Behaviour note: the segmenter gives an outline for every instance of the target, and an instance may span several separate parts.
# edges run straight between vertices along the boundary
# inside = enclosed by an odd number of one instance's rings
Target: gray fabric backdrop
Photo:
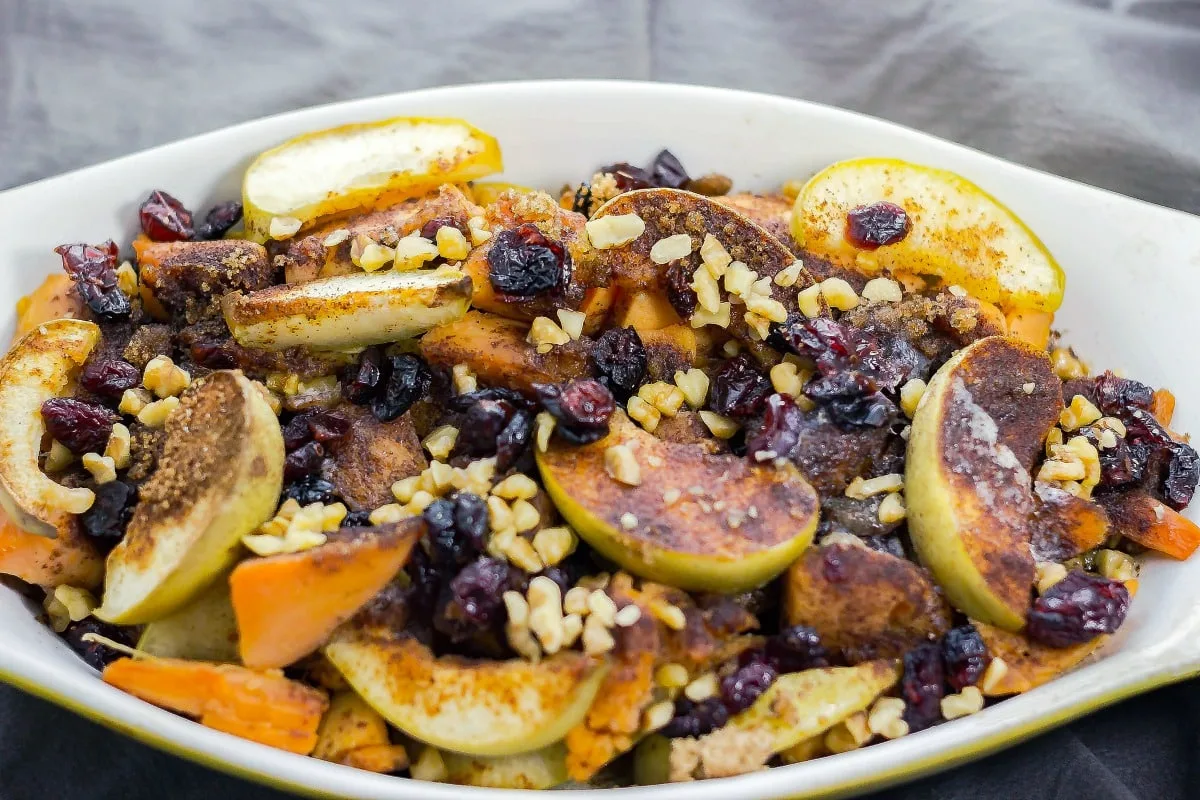
[[[696,0],[523,0],[508,2],[369,0],[330,3],[325,0],[0,0],[0,189],[240,121],[312,104],[435,85],[502,79],[561,77],[616,77],[699,83],[772,92],[835,104],[898,121],[1042,169],[1195,213],[1200,202],[1200,0],[828,0],[728,2]],[[1195,763],[1200,690],[1188,684],[1140,698],[983,762],[882,796],[908,798],[1179,798],[1200,796]],[[149,750],[5,687],[0,690],[0,798],[264,798],[276,795]]]

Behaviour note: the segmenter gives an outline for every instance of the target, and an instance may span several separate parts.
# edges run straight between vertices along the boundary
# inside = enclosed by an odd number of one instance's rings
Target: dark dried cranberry
[[[432,383],[432,374],[423,360],[411,353],[388,357],[389,373],[382,394],[375,398],[371,405],[371,409],[376,418],[385,422],[393,420],[405,413],[417,401],[427,394]]]
[[[507,400],[482,399],[468,407],[455,444],[455,453],[470,456],[486,456],[495,453],[500,435],[516,413],[516,408]]]
[[[103,452],[117,418],[111,411],[102,406],[69,398],[51,398],[41,405],[41,414],[49,434],[76,455],[92,452]]]
[[[1133,442],[1121,437],[1116,437],[1114,446],[1100,448],[1098,431],[1089,426],[1081,431],[1098,450],[1101,469],[1101,485],[1106,488],[1118,487],[1142,481],[1151,455],[1154,449],[1150,442]]]
[[[602,381],[611,389],[626,395],[633,393],[645,378],[647,366],[647,354],[641,338],[633,327],[607,329],[597,340],[591,356]]]
[[[599,173],[612,175],[620,192],[624,192],[654,187],[653,177],[649,171],[626,162],[618,162],[598,169]]]
[[[842,557],[842,550],[837,547],[822,547],[822,575],[830,583],[836,584],[845,581],[850,576],[846,565]]]
[[[872,250],[901,241],[910,233],[911,221],[903,208],[890,202],[879,201],[874,203],[855,207],[848,212],[845,239],[860,249]]]
[[[945,672],[939,647],[931,642],[917,647],[905,654],[903,676],[901,682],[901,697],[906,703],[904,718],[913,732],[927,728],[941,717],[940,703],[945,693]]]
[[[330,444],[340,442],[350,431],[350,420],[334,412],[325,411],[311,414],[307,416],[306,421],[309,429],[314,440],[323,444]]]
[[[743,353],[725,362],[713,375],[709,403],[713,410],[726,416],[737,418],[746,418],[761,412],[769,395],[773,392],[770,380],[763,374],[754,358],[748,354]]]
[[[902,542],[898,536],[882,535],[868,535],[860,537],[861,541],[870,549],[896,556],[899,558],[905,558],[906,556]]]
[[[370,517],[371,511],[352,511],[347,513],[340,524],[340,528],[350,528],[371,527]]]
[[[898,410],[895,404],[879,391],[872,388],[872,382],[861,372],[849,371],[818,377],[805,386],[805,395],[815,403],[826,408],[834,421],[844,426],[869,427],[886,427],[896,419]]]
[[[779,674],[803,671],[807,669],[828,666],[829,662],[827,652],[815,630],[809,626],[799,625],[782,629],[777,635],[768,638],[765,648],[767,657],[774,668]]]
[[[756,435],[747,439],[746,448],[748,457],[758,460],[768,460],[778,457],[786,457],[799,442],[800,429],[803,423],[803,412],[789,395],[781,394],[773,394],[767,398],[765,412],[762,425]]]
[[[449,217],[437,217],[425,223],[421,228],[419,234],[423,238],[435,241],[437,233],[441,228],[446,227],[456,228],[465,235],[467,231],[463,230],[453,218]]]
[[[99,319],[110,321],[123,319],[129,316],[132,309],[129,298],[119,289],[116,274],[118,248],[111,239],[100,245],[76,244],[62,245],[54,249],[61,256],[65,272],[73,281],[77,291],[88,307]]]
[[[483,549],[489,526],[490,516],[488,508],[484,499],[474,493],[463,491],[458,491],[452,497],[454,504],[453,520],[455,529],[460,536],[470,541],[476,549]]]
[[[136,628],[120,627],[102,622],[94,617],[90,617],[78,622],[71,622],[61,636],[70,648],[74,651],[90,666],[102,672],[106,666],[125,656],[122,652],[96,642],[83,639],[86,634],[93,634],[107,638],[130,647],[134,646],[136,639]]]
[[[284,492],[285,497],[294,499],[303,506],[315,503],[329,504],[336,500],[336,489],[332,483],[316,475],[309,474],[303,477],[287,486]]]
[[[481,557],[463,568],[443,590],[434,624],[435,628],[455,642],[463,642],[492,627],[503,619],[504,607],[502,596],[512,585],[511,569],[507,563],[487,557]]]
[[[215,205],[207,212],[204,222],[196,228],[194,239],[201,240],[216,240],[221,238],[243,217],[243,205],[236,200]]]
[[[1148,410],[1135,406],[1127,406],[1118,414],[1127,427],[1127,440],[1149,446],[1147,458],[1147,467],[1154,467],[1150,473],[1158,478],[1158,485],[1149,487],[1159,494],[1166,503],[1177,510],[1184,508],[1191,501],[1200,478],[1200,458],[1189,444],[1176,441]]]
[[[296,415],[281,428],[286,452],[292,452],[313,439],[308,423],[308,415],[302,413]]]
[[[990,660],[986,645],[974,625],[969,624],[950,629],[942,639],[942,653],[948,683],[957,691],[977,683],[986,669]]]
[[[1094,379],[1095,403],[1105,415],[1118,416],[1127,409],[1134,408],[1149,410],[1153,397],[1153,391],[1149,386],[1135,380],[1118,377],[1109,370]]]
[[[676,156],[667,149],[663,149],[654,157],[649,170],[655,186],[676,189],[683,188],[690,180],[688,173]]]
[[[238,351],[236,343],[230,339],[207,336],[197,336],[187,345],[192,361],[199,365],[213,369],[226,369],[235,367],[238,363]]]
[[[87,362],[80,374],[80,385],[89,392],[105,397],[118,398],[128,389],[138,386],[142,379],[141,371],[131,363],[119,359],[92,359]]]
[[[566,284],[569,276],[569,255],[560,243],[550,240],[533,223],[526,223],[517,228],[496,233],[488,253],[489,279],[496,292],[515,297],[531,297]]]
[[[516,410],[495,440],[496,466],[497,470],[506,470],[515,464],[527,448],[532,433],[534,417],[529,412],[522,410]]]
[[[666,738],[693,738],[705,735],[725,725],[729,719],[729,713],[722,700],[713,697],[696,704],[682,697],[676,701],[675,716],[659,733]]]
[[[598,440],[608,433],[608,421],[615,410],[615,401],[610,390],[595,379],[579,379],[563,384],[535,384],[534,388],[545,409],[557,420],[556,433],[570,443],[583,444]]]
[[[134,509],[137,497],[137,492],[134,486],[119,480],[114,480],[94,487],[95,497],[93,505],[79,517],[84,533],[93,539],[101,540],[102,548],[114,546],[123,536]]]
[[[408,563],[405,569],[410,581],[409,601],[417,617],[428,618],[432,615],[444,581],[449,577],[444,570],[436,566],[423,547],[414,547]]]
[[[378,348],[370,347],[362,352],[356,365],[346,368],[342,375],[342,394],[348,401],[357,405],[365,405],[374,397],[382,382],[383,374],[381,366],[382,356]]]
[[[423,513],[430,544],[430,555],[434,565],[440,569],[452,572],[465,565],[481,553],[484,547],[489,521],[489,513],[485,502],[477,495],[467,492],[459,492],[449,499],[440,499],[429,505]]]
[[[1054,647],[1063,648],[1090,641],[1100,635],[1114,633],[1124,621],[1129,601],[1129,592],[1123,583],[1074,569],[1034,601],[1033,606],[1027,616],[1026,634],[1035,641]]]
[[[588,574],[595,571],[595,566],[590,552],[585,545],[580,544],[574,552],[554,566],[546,568],[539,574],[549,578],[557,584],[564,595]]]
[[[1191,502],[1200,479],[1200,458],[1195,450],[1188,444],[1176,442],[1165,447],[1169,457],[1166,474],[1160,488],[1161,497],[1167,504],[1176,510],[1182,510]]]
[[[289,481],[295,481],[318,471],[325,456],[325,448],[321,443],[313,441],[303,445],[286,455],[284,469],[284,478]]]
[[[531,401],[519,392],[503,387],[489,387],[452,397],[449,401],[450,408],[455,411],[466,411],[481,400],[504,401],[514,408],[521,408],[532,411],[537,409],[537,404]]]
[[[730,714],[736,714],[750,707],[774,682],[778,674],[774,667],[766,660],[754,660],[740,666],[731,673],[722,678],[720,685],[721,699]]]
[[[673,308],[680,317],[686,320],[694,314],[698,305],[698,297],[691,285],[693,281],[690,265],[687,261],[678,261],[671,264],[664,274],[662,280],[667,298]]]
[[[165,192],[154,190],[139,208],[139,217],[142,230],[148,238],[154,241],[166,242],[187,240],[192,238],[194,234],[192,214],[180,201]]]

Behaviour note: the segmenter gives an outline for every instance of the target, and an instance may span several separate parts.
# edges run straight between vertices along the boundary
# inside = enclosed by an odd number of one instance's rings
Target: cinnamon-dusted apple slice
[[[39,456],[46,427],[41,415],[42,403],[64,394],[79,369],[100,340],[100,329],[94,323],[72,319],[59,319],[40,324],[13,346],[0,362],[0,505],[15,525],[27,532],[53,538],[57,535],[55,520],[63,513],[81,514],[93,504],[94,494],[89,488],[66,488],[49,477],[39,467]]]
[[[193,384],[184,394],[177,410],[166,421],[164,446],[156,470],[140,490],[139,500],[122,541],[108,556],[105,589],[96,617],[119,624],[142,624],[161,618],[182,606],[233,564],[242,539],[274,514],[282,486],[284,447],[278,420],[260,391],[238,371],[218,371]]]
[[[641,429],[619,410],[611,416],[609,436],[582,447],[553,439],[547,451],[535,454],[546,491],[568,523],[598,551],[640,577],[691,590],[733,593],[760,586],[781,573],[811,543],[818,517],[817,493],[791,464],[755,464],[733,455],[713,455],[700,446],[664,441]],[[623,447],[637,464],[641,481],[635,486],[612,477],[606,465],[612,447]]]
[[[525,660],[477,661],[451,656],[435,657],[427,647],[404,635],[355,621],[341,627],[323,652],[356,691],[371,706],[405,734],[436,747],[470,755],[502,756],[535,751],[562,739],[569,730],[583,721],[608,670],[607,661],[576,651],[563,651],[536,664]]]
[[[1030,549],[1034,509],[1030,470],[1062,408],[1061,385],[1045,353],[1018,338],[999,336],[981,339],[955,354],[933,377],[916,411],[909,440],[905,484],[909,533],[921,561],[930,569],[952,603],[967,614],[1014,632],[1023,627],[1034,577],[1034,561]]]
[[[461,272],[448,268],[405,272],[387,271],[336,276],[298,284],[280,285],[244,294],[236,291],[225,296],[222,303],[225,319],[236,341],[245,347],[279,350],[295,346],[330,349],[357,347],[397,341],[415,336],[465,315],[471,299],[471,280]]]
[[[244,221],[248,239],[263,242],[270,238],[285,238],[314,224],[317,219],[362,209],[385,207],[405,198],[417,196],[444,183],[463,183],[503,169],[497,140],[460,119],[398,117],[374,122],[345,125],[295,137],[261,154],[247,169],[243,182]]]

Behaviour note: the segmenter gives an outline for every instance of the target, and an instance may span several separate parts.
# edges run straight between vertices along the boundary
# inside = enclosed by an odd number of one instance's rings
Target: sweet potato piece
[[[1073,495],[1059,488],[1042,483],[1036,483],[1034,487],[1034,524],[1032,529],[1031,548],[1036,558],[1040,560],[1060,562],[1077,556],[1102,544],[1109,534],[1110,526],[1109,517],[1104,508],[1097,503]]]
[[[253,291],[267,288],[272,284],[274,271],[264,247],[254,242],[235,240],[167,242],[153,242],[139,236],[134,245],[138,260],[142,299],[147,311],[156,318],[165,318],[169,315],[183,315],[189,323],[221,316],[220,300],[223,295],[234,290]]]
[[[374,772],[388,773],[404,769],[409,763],[404,746],[390,744],[388,730],[383,717],[352,691],[341,691],[333,696],[328,710],[320,724],[317,743],[312,753],[313,757]]]
[[[500,385],[514,388],[532,396],[532,383],[559,383],[591,374],[586,342],[582,340],[555,347],[548,353],[540,354],[526,340],[528,327],[525,323],[478,311],[470,311],[461,319],[433,329],[420,340],[421,353],[428,362],[450,369],[457,363],[466,363],[484,386]]]
[[[578,309],[586,315],[583,331],[585,335],[593,336],[603,328],[605,321],[616,298],[616,293],[615,289],[604,287],[596,287],[587,290]]]
[[[408,413],[388,422],[380,422],[368,409],[344,403],[337,411],[351,422],[349,434],[331,448],[332,456],[323,469],[323,477],[332,483],[348,507],[353,511],[370,510],[394,501],[389,487],[397,480],[419,474],[428,466],[418,434]]]
[[[1007,329],[1009,334],[1025,340],[1039,349],[1045,349],[1048,345],[1053,319],[1053,312],[1026,310],[1016,310],[1009,312],[1006,316]]]
[[[422,529],[422,522],[416,518],[378,528],[352,529],[333,535],[326,544],[301,552],[247,560],[239,564],[230,575],[231,597],[240,635],[239,646],[243,664],[256,668],[282,667],[293,663],[322,645],[332,631],[381,590],[403,568]]]
[[[0,512],[0,574],[12,575],[28,583],[48,588],[67,585],[90,589],[96,589],[103,581],[104,560],[91,541],[83,535],[77,517],[63,514],[55,522],[58,537],[54,539],[26,532],[15,525]]]
[[[999,682],[984,692],[987,696],[1001,696],[1022,693],[1048,682],[1076,666],[1101,646],[1110,637],[1101,635],[1092,641],[1066,648],[1054,648],[1031,641],[1022,633],[1013,633],[972,619],[973,624],[979,632],[992,658],[1002,658],[1009,669]]]
[[[1112,522],[1113,530],[1143,546],[1181,560],[1188,558],[1200,544],[1200,526],[1175,511],[1142,490],[1102,496],[1099,500],[1104,506]]]
[[[840,651],[846,662],[853,664],[878,658],[898,658],[917,644],[940,637],[950,628],[950,609],[926,570],[902,558],[854,544],[836,544],[808,550],[788,571],[784,587],[784,614],[788,625],[808,624],[817,631],[826,647]]]
[[[17,304],[17,321],[14,341],[21,338],[42,323],[58,318],[72,318],[83,319],[87,318],[86,306],[75,289],[72,280],[64,274],[56,273],[48,276],[34,292],[20,299]]]
[[[663,292],[649,290],[633,290],[619,293],[612,309],[612,323],[620,327],[633,327],[640,333],[660,330],[668,327],[681,325],[682,321]]]
[[[312,751],[317,741],[317,729],[329,702],[325,693],[271,671],[258,671],[239,666],[173,659],[137,659],[123,658],[112,663],[103,672],[104,681],[147,702],[196,719],[203,725],[253,741],[304,755]]]
[[[1173,417],[1176,401],[1175,396],[1169,390],[1163,389],[1159,389],[1153,392],[1151,403],[1150,411],[1157,421],[1165,427],[1169,427]]]
[[[697,363],[698,349],[696,333],[689,325],[679,324],[656,330],[640,330],[639,334],[647,353],[647,374],[649,380],[673,382],[675,371],[680,370],[686,371]]]

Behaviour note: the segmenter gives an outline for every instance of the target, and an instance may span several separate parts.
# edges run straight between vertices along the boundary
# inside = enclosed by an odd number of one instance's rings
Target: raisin
[[[615,410],[615,401],[611,391],[596,379],[578,379],[564,384],[535,384],[534,388],[544,407],[559,422],[555,429],[557,435],[574,444],[586,444],[597,440],[608,434],[608,421]]]
[[[465,235],[469,232],[464,230],[452,217],[437,217],[425,223],[421,228],[419,234],[423,238],[431,240],[435,240],[438,231],[444,227],[450,227],[455,228]]]
[[[214,240],[221,239],[243,216],[243,204],[234,200],[215,205],[207,212],[204,222],[196,228],[194,238],[198,240]]]
[[[284,467],[284,476],[286,480],[295,481],[312,474],[318,471],[325,457],[325,448],[321,443],[313,441],[303,445],[286,455]]]
[[[383,374],[381,366],[382,356],[380,349],[376,347],[368,347],[360,356],[357,364],[346,368],[342,373],[341,380],[343,396],[350,402],[357,405],[365,405],[374,397],[382,382]]]
[[[136,628],[115,626],[101,621],[92,616],[81,621],[70,623],[61,636],[71,649],[77,653],[87,664],[97,670],[101,671],[112,662],[124,657],[123,653],[100,643],[83,639],[88,633],[98,635],[130,647],[136,643]]]
[[[371,402],[371,409],[376,418],[385,422],[393,420],[405,413],[417,401],[427,394],[432,384],[432,374],[423,360],[412,354],[401,355],[388,357],[389,374],[382,393]]]
[[[948,683],[957,691],[977,683],[986,669],[990,660],[985,643],[974,625],[969,624],[950,629],[942,639],[942,653]]]
[[[99,319],[109,321],[121,320],[130,316],[132,309],[129,298],[118,287],[116,272],[118,248],[111,239],[99,245],[78,244],[60,245],[54,249],[61,256],[64,270],[74,283],[77,291],[88,307]]]
[[[517,228],[497,233],[488,252],[489,279],[493,288],[499,293],[515,297],[531,297],[565,285],[569,278],[569,255],[560,243],[550,240],[534,224],[526,223]]]
[[[154,190],[139,208],[139,217],[143,233],[153,241],[166,242],[190,240],[194,234],[192,214],[180,201],[165,192]]]
[[[100,396],[111,398],[120,398],[125,391],[140,385],[142,378],[141,370],[128,362],[120,359],[92,359],[87,362],[80,374],[80,385],[87,391]]]
[[[662,279],[666,295],[670,304],[682,319],[688,320],[695,312],[698,304],[698,297],[691,285],[693,280],[689,264],[685,259],[673,263],[666,271]]]
[[[287,486],[284,492],[284,496],[295,500],[302,506],[318,503],[327,504],[334,502],[336,498],[336,489],[332,483],[316,475],[311,474],[303,477]]]
[[[69,398],[50,398],[41,405],[41,414],[47,430],[51,436],[78,456],[90,452],[103,452],[117,419],[111,411],[99,405]]]
[[[1032,640],[1054,647],[1063,648],[1090,641],[1100,635],[1114,633],[1123,622],[1128,609],[1130,593],[1123,583],[1074,569],[1034,601],[1027,618],[1026,633]]]
[[[516,409],[509,401],[501,399],[481,399],[468,407],[455,444],[455,454],[470,456],[488,456],[496,452],[499,437],[516,413]]]
[[[778,674],[776,670],[765,658],[753,659],[741,665],[731,673],[723,677],[720,683],[720,693],[722,701],[731,715],[748,709],[774,682]]]
[[[941,716],[940,704],[945,692],[945,672],[940,649],[936,644],[926,642],[905,654],[903,674],[901,681],[901,697],[906,703],[904,719],[913,733],[933,725]]]
[[[872,250],[902,241],[910,232],[911,222],[905,210],[896,204],[884,201],[879,201],[871,204],[858,206],[850,210],[847,215],[845,238],[855,246],[861,249]]]
[[[335,444],[339,442],[349,433],[350,423],[348,419],[335,412],[323,411],[311,414],[306,417],[306,422],[313,439],[323,444]]]
[[[694,738],[705,735],[725,725],[729,719],[729,711],[721,700],[715,697],[696,703],[684,698],[679,698],[676,702],[675,715],[669,723],[658,732],[666,738]]]
[[[765,647],[767,658],[777,672],[781,674],[801,671],[812,668],[829,666],[828,654],[821,642],[819,634],[812,627],[798,625],[782,629],[777,635],[768,638]]]
[[[505,562],[484,556],[467,565],[443,588],[434,622],[435,629],[449,637],[454,642],[464,642],[493,627],[503,619],[504,613],[503,594],[513,586],[512,568]]]
[[[756,460],[769,460],[779,457],[786,457],[799,443],[800,430],[803,423],[803,412],[789,395],[776,393],[768,397],[762,425],[757,434],[746,441],[747,455]]]
[[[482,550],[489,530],[490,515],[485,500],[472,492],[460,491],[451,496],[454,503],[454,527],[459,536],[470,541],[477,550]]]
[[[496,462],[496,470],[506,470],[515,464],[525,452],[529,443],[533,428],[534,416],[527,411],[523,410],[516,410],[496,438],[495,442]]]
[[[119,480],[114,480],[94,487],[95,498],[91,507],[79,517],[83,531],[88,536],[97,540],[103,550],[110,549],[124,536],[126,528],[133,512],[137,497],[136,487]]]
[[[372,513],[368,511],[352,511],[347,513],[340,524],[340,528],[348,528],[371,527],[370,515]]]
[[[743,353],[725,362],[713,375],[709,403],[713,410],[723,415],[735,418],[746,418],[761,412],[766,403],[767,398],[773,391],[770,381],[760,370],[756,361],[748,354]]]
[[[644,380],[648,363],[646,350],[636,329],[629,327],[607,329],[596,341],[591,357],[603,383],[612,390],[627,395],[632,394]]]

